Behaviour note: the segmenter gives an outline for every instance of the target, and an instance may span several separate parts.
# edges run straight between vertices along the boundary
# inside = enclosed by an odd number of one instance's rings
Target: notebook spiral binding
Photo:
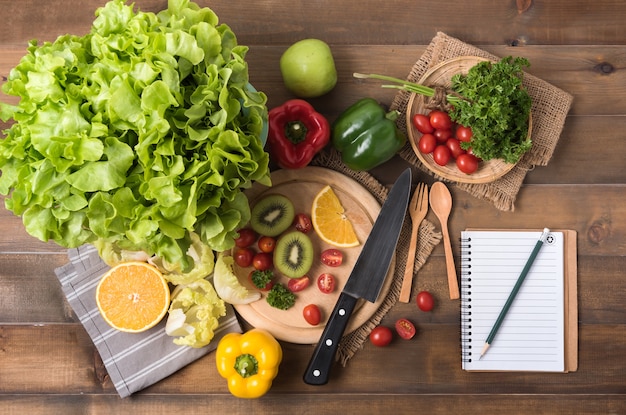
[[[471,344],[472,336],[472,321],[471,298],[471,238],[460,238],[461,253],[460,268],[461,320],[461,336],[462,362],[472,362],[472,356]]]

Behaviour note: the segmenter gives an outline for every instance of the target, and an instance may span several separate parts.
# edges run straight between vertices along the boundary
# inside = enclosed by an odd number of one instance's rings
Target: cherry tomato
[[[396,321],[395,326],[396,331],[400,337],[407,340],[413,338],[416,333],[416,329],[413,323],[407,319],[401,318]]]
[[[236,250],[234,255],[233,255],[235,263],[239,266],[244,268],[249,267],[252,263],[255,254],[253,250],[249,248],[240,248]]]
[[[452,157],[456,159],[461,155],[466,153],[466,151],[465,150],[461,148],[459,139],[453,138],[449,138],[446,142],[446,146],[450,149],[451,155]]]
[[[235,244],[237,247],[244,248],[251,246],[255,242],[257,238],[256,232],[249,228],[243,228],[238,231],[239,236],[235,240]]]
[[[274,282],[271,278],[273,274],[267,270],[266,271],[252,270],[248,275],[248,280],[252,286],[256,287],[259,291],[268,291],[274,286]],[[262,274],[266,272],[270,273],[265,275],[265,280],[263,275],[259,275],[260,272]],[[265,285],[258,281],[266,281]],[[259,277],[255,279],[255,273]],[[263,286],[260,287],[257,283]]]
[[[308,287],[310,283],[310,279],[307,275],[303,275],[305,276],[299,278],[289,279],[288,284],[288,289],[292,292],[298,292],[303,290],[307,287]]]
[[[431,134],[427,133],[422,135],[418,143],[418,147],[421,153],[426,154],[428,154],[432,152],[435,148],[437,144],[437,140],[433,134]]]
[[[437,146],[433,152],[433,158],[435,162],[439,165],[444,166],[448,163],[451,157],[451,153],[449,148],[444,144],[441,144]]]
[[[452,127],[452,122],[448,113],[438,110],[432,110],[429,115],[429,119],[431,126],[437,130],[450,130]]]
[[[328,273],[321,273],[317,280],[317,285],[319,290],[323,293],[327,294],[333,292],[335,287],[335,278],[332,274]]]
[[[321,262],[326,265],[333,267],[337,267],[341,265],[343,261],[343,253],[337,249],[332,248],[324,250],[321,254]]]
[[[452,131],[449,129],[436,129],[433,134],[439,143],[445,143],[449,138],[453,137]]]
[[[470,127],[462,126],[458,126],[456,130],[456,137],[459,141],[466,142],[470,142],[473,135],[473,133]]]
[[[308,214],[302,213],[298,213],[297,215],[296,213],[294,220],[295,229],[303,233],[308,233],[312,228],[312,223],[311,219]]]
[[[259,252],[254,255],[252,262],[253,267],[258,270],[267,270],[273,267],[273,258],[271,254],[263,252]]]
[[[423,114],[415,114],[412,119],[413,125],[420,133],[424,134],[428,134],[433,133],[434,129],[430,123],[429,117]]]
[[[303,310],[303,316],[307,323],[311,325],[315,326],[319,324],[321,320],[321,312],[318,306],[314,304],[310,304],[305,306]]]
[[[258,246],[261,251],[267,253],[273,252],[276,244],[276,240],[272,237],[267,236],[263,236],[259,239],[258,244]]]
[[[369,336],[370,342],[375,346],[380,347],[384,347],[390,344],[393,337],[393,334],[391,329],[385,326],[376,326],[371,332]]]
[[[470,174],[476,171],[478,168],[479,161],[477,157],[471,154],[463,154],[456,159],[456,164],[459,169],[466,174]]]
[[[423,311],[431,311],[434,307],[434,300],[433,296],[428,292],[426,291],[422,291],[417,294],[416,301],[419,308]]]

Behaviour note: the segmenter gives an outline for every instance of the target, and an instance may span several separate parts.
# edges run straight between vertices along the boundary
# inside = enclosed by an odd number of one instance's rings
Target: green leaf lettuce
[[[202,243],[219,252],[231,248],[236,231],[250,219],[249,203],[242,191],[256,181],[269,185],[268,157],[260,137],[267,115],[266,96],[249,85],[245,46],[238,45],[235,35],[227,25],[220,24],[214,12],[187,0],[169,0],[167,9],[156,14],[136,11],[121,0],[112,0],[98,10],[90,32],[84,36],[64,35],[51,42],[30,42],[27,53],[10,73],[2,91],[20,98],[18,105],[0,104],[0,117],[13,122],[0,143],[0,194],[6,195],[5,207],[21,217],[27,232],[44,241],[52,240],[66,248],[92,242],[113,251],[142,251],[188,270],[193,267],[193,258],[187,254],[192,242],[190,233],[198,234]]]

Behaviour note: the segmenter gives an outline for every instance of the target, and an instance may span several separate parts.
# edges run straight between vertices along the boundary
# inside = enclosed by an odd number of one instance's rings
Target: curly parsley
[[[266,300],[270,306],[283,310],[286,310],[290,308],[295,304],[296,298],[295,294],[288,290],[284,285],[279,283],[274,285],[268,293]]]
[[[496,63],[487,61],[479,63],[470,69],[467,75],[456,74],[452,78],[452,90],[466,98],[454,103],[454,107],[450,112],[451,119],[459,124],[472,127],[473,136],[471,142],[461,144],[464,149],[471,147],[474,154],[484,160],[500,158],[509,163],[515,163],[531,146],[531,142],[527,139],[529,123],[529,117],[532,101],[528,93],[522,86],[523,66],[529,66],[528,59],[507,57]]]

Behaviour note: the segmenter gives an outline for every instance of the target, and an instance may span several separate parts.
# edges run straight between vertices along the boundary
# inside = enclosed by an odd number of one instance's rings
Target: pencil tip
[[[485,343],[480,355],[479,360],[481,360],[483,356],[484,356],[490,345],[489,343]]]

